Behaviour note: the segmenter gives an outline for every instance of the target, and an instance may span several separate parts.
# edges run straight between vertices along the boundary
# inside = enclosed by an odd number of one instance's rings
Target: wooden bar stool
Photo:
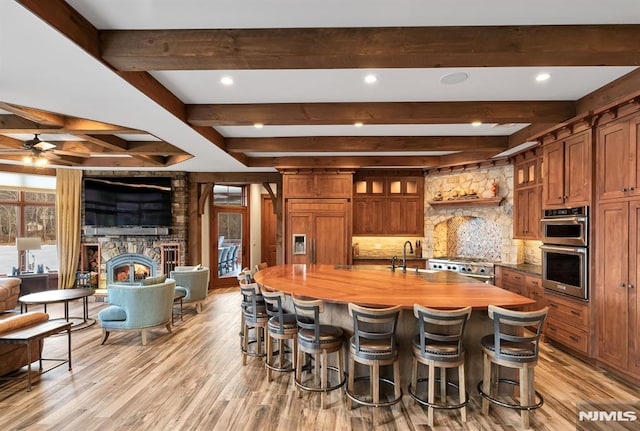
[[[540,408],[544,402],[542,395],[535,390],[534,369],[537,364],[539,340],[543,324],[548,311],[548,307],[536,311],[522,312],[510,310],[495,306],[489,305],[488,310],[489,316],[494,322],[494,334],[488,335],[481,339],[484,366],[483,380],[478,383],[478,391],[483,398],[482,405],[482,412],[486,415],[489,411],[489,403],[521,411],[521,424],[523,428],[529,428],[530,411]],[[499,382],[520,387],[519,404],[509,403],[499,398],[498,389]],[[519,369],[519,382],[507,379],[499,379],[499,370],[500,366]],[[533,331],[533,335],[511,335],[523,331],[524,326]]]
[[[363,405],[377,407],[393,405],[401,400],[402,392],[400,381],[398,355],[398,347],[395,337],[398,318],[402,308],[398,306],[386,308],[368,308],[349,303],[349,314],[353,317],[354,333],[349,342],[350,349],[347,394],[347,407],[351,408],[352,401]],[[355,371],[355,362],[369,366],[370,370],[369,376],[359,377],[358,380],[363,379],[370,381],[370,391],[372,402],[358,396],[354,393]],[[394,400],[380,402],[380,382],[391,384],[394,388]],[[393,365],[393,381],[380,377],[380,366]]]
[[[257,283],[240,284],[241,293],[243,297],[242,306],[243,321],[242,334],[242,358],[243,366],[246,365],[247,356],[258,357],[263,357],[266,355],[263,351],[263,344],[269,315],[268,317],[264,303],[264,299],[261,294]],[[254,336],[253,340],[249,340],[249,330],[254,329]],[[255,344],[255,348],[251,352],[249,349],[249,344]]]
[[[428,425],[433,428],[434,418],[434,409],[461,409],[461,421],[466,423],[466,406],[468,402],[465,386],[465,354],[463,342],[464,329],[473,309],[469,307],[453,310],[437,310],[414,304],[414,314],[418,321],[419,334],[413,339],[413,348],[414,352],[411,383],[408,389],[411,397],[420,404],[428,408]],[[448,385],[459,389],[459,404],[447,404],[446,389]],[[458,384],[446,380],[446,372],[447,368],[458,368]],[[417,384],[428,380],[427,399],[418,395]],[[418,378],[418,369],[419,363],[428,365],[428,378]],[[436,382],[440,382],[440,404],[435,403]],[[440,368],[440,379],[435,378],[435,368]]]
[[[343,386],[345,382],[343,367],[343,330],[335,326],[320,324],[319,316],[324,310],[324,303],[320,300],[303,300],[292,296],[296,314],[297,324],[299,328],[297,338],[297,352],[295,382],[298,389],[317,392],[321,392],[321,403],[323,409],[327,408],[327,393]],[[319,367],[310,365],[304,366],[306,354],[315,355],[315,364],[320,364],[319,369],[321,377],[321,386],[312,386],[303,382],[302,377],[303,368],[307,371],[313,371]],[[338,353],[338,362],[336,367],[328,366],[328,357],[329,353]],[[329,371],[336,372],[339,381],[329,386]],[[317,370],[314,374],[317,379]]]
[[[272,371],[285,372],[293,372],[295,369],[297,346],[297,336],[298,328],[295,314],[285,313],[283,307],[285,296],[283,292],[269,292],[265,290],[262,293],[266,306],[266,311],[269,317],[267,325],[267,357],[265,365],[267,369],[267,378],[270,383],[272,379]],[[290,340],[292,345],[289,351],[291,358],[289,364],[284,363],[285,349],[285,341]],[[277,340],[278,344],[278,348],[277,352],[279,364],[276,366],[273,359],[273,340]]]

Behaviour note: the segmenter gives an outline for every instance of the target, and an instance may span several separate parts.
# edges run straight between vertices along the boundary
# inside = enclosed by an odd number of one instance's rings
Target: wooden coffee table
[[[56,303],[64,303],[64,319],[68,322],[70,318],[69,315],[69,301],[79,299],[83,299],[83,327],[89,326],[95,323],[95,319],[88,318],[88,297],[94,294],[95,289],[87,288],[75,288],[71,289],[66,289],[50,290],[33,293],[19,297],[19,301],[21,305],[21,313],[28,312],[28,305],[44,305],[44,312],[47,312],[47,304]],[[90,325],[85,325],[88,321]]]

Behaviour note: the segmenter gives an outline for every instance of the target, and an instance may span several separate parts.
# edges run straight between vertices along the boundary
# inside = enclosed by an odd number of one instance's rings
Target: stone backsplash
[[[524,263],[528,263],[540,265],[542,264],[542,254],[540,248],[542,241],[526,240],[528,241],[522,241],[523,245],[524,253]]]
[[[462,256],[474,256],[507,263],[516,263],[524,261],[523,245],[513,238],[513,165],[444,174],[430,175],[425,178],[425,235],[422,255],[429,257],[452,254]],[[434,208],[428,202],[440,193],[445,200],[455,192],[459,193],[474,190],[480,198],[492,197],[492,187],[495,182],[497,186],[497,196],[505,198],[500,206],[485,206]]]
[[[423,242],[423,238],[407,236],[408,237],[374,237],[354,236],[352,240],[353,249],[360,251],[354,253],[354,257],[367,258],[390,258],[394,256],[402,257],[404,244],[407,240],[411,241],[414,250],[417,254],[412,255],[412,257],[419,256],[422,250],[415,250],[417,241]],[[407,246],[407,253],[409,253],[409,249]]]

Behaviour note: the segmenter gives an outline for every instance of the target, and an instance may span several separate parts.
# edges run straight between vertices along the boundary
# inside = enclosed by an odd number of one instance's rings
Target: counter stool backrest
[[[466,324],[471,316],[472,308],[468,307],[451,310],[441,310],[425,307],[418,304],[414,304],[414,316],[418,319],[418,323],[420,347],[420,352],[426,352],[426,346],[432,341],[443,343],[457,343],[457,350],[453,355],[449,352],[439,360],[445,360],[448,356],[453,362],[463,352],[463,335]]]
[[[283,304],[286,295],[282,292],[270,292],[266,290],[262,292],[262,295],[266,304],[266,310],[269,317],[277,317],[278,327],[277,333],[283,335],[285,334],[284,321],[285,323]]]
[[[255,319],[259,316],[257,315],[264,313],[264,306],[263,297],[257,283],[240,284],[241,293],[243,297],[242,305],[245,316]]]
[[[324,302],[321,300],[305,300],[292,296],[296,317],[298,327],[302,329],[313,330],[314,332],[314,344],[320,347],[320,314],[324,312]]]
[[[359,306],[350,302],[348,305],[350,315],[353,319],[354,337],[355,350],[356,354],[361,351],[361,344],[363,340],[389,341],[388,353],[392,356],[396,349],[395,335],[397,326],[398,318],[401,311],[401,306],[397,306],[385,308],[372,308]]]
[[[539,340],[541,334],[544,321],[548,312],[548,307],[535,311],[523,312],[510,310],[489,304],[488,309],[489,318],[493,319],[494,325],[494,335],[495,357],[498,359],[505,359],[514,362],[532,362],[536,361],[538,356]],[[508,345],[517,345],[528,346],[528,349],[518,349],[518,355],[506,353],[504,353],[501,346],[504,342]],[[527,326],[531,331],[533,328],[533,335],[528,336],[524,335],[514,335],[506,332],[515,329]]]

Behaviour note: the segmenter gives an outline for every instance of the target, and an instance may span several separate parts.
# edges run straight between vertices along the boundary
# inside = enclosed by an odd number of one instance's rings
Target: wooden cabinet
[[[640,378],[640,296],[637,291],[640,244],[640,200],[603,203],[599,205],[597,213],[598,228],[596,232],[596,281],[595,285],[597,326],[597,357],[599,361]]]
[[[373,176],[361,175],[357,177],[354,183],[354,206],[353,229],[354,235],[381,235],[398,236],[403,235],[423,236],[424,228],[424,201],[423,196],[424,180],[422,176],[413,175],[405,176],[377,174]]]
[[[285,253],[287,263],[300,264],[350,264],[351,237],[350,232],[350,206],[347,200],[335,199],[289,199],[286,204]],[[294,236],[304,236],[304,246],[299,250],[294,250]]]
[[[384,221],[385,223],[386,200],[383,198],[363,198],[365,199],[354,198],[354,217],[354,233],[361,234],[379,234],[385,230]]]
[[[636,115],[635,117],[619,120],[608,124],[598,129],[598,135],[596,145],[597,157],[596,161],[597,169],[596,195],[599,200],[608,200],[629,197],[640,196],[639,186],[640,174],[640,116]]]
[[[541,214],[541,204],[542,190],[540,186],[517,189],[515,194],[514,229],[514,238],[521,239],[539,239],[541,230],[540,224]]]
[[[545,332],[546,337],[589,357],[589,312],[588,303],[575,300],[551,293],[547,293],[545,296],[549,310]]]
[[[504,268],[502,270],[502,284],[500,287],[511,292],[524,296],[526,296],[525,285],[525,276],[522,272]]]
[[[284,173],[283,178],[283,189],[285,198],[346,198],[350,200],[353,186],[351,173],[323,173],[295,174]]]
[[[525,275],[525,289],[528,297],[536,301],[537,302],[529,307],[530,310],[538,310],[543,308],[546,306],[546,302],[544,290],[541,283],[541,277],[529,275]]]
[[[57,281],[58,277],[57,273],[53,274],[45,273],[40,274],[37,273],[33,274],[21,274],[16,277],[21,278],[20,292],[20,296],[44,291],[57,289]],[[55,282],[52,280],[55,279]]]
[[[541,230],[540,225],[542,201],[541,157],[539,149],[535,149],[516,156],[514,168],[514,188],[515,192],[514,199],[514,238],[521,239],[539,239]]]
[[[541,182],[540,167],[541,163],[539,158],[535,157],[531,159],[526,159],[523,161],[516,163],[514,167],[514,176],[515,188],[537,185]]]
[[[543,148],[543,208],[567,207],[589,205],[591,190],[591,149],[592,143],[591,128],[581,132],[573,134],[563,139],[547,144]]]

